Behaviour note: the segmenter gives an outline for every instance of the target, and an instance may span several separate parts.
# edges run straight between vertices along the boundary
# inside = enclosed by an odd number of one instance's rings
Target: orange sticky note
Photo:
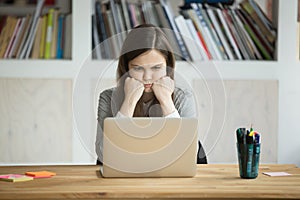
[[[51,177],[55,175],[56,175],[56,173],[48,171],[37,171],[33,172],[27,172],[25,173],[26,175],[31,176],[35,178],[46,178]]]

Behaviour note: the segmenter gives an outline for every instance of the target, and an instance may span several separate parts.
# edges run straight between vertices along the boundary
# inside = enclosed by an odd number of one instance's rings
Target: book
[[[59,14],[58,18],[58,22],[57,39],[56,54],[56,58],[61,59],[63,58],[63,53],[64,45],[63,47],[64,35],[64,26],[65,14],[61,14],[63,13]]]
[[[97,59],[101,59],[102,58],[101,53],[100,46],[100,42],[99,35],[97,31],[96,16],[94,13],[92,16],[92,54],[93,58]]]
[[[54,8],[50,8],[47,15],[47,27],[46,36],[45,45],[44,54],[44,58],[47,59],[51,58],[51,49],[53,38],[53,29],[52,31],[53,27],[53,18]]]
[[[237,12],[240,16],[240,18],[242,21],[242,22],[244,25],[245,30],[247,31],[249,35],[252,39],[255,44],[261,53],[262,57],[268,60],[271,60],[272,58],[271,54],[270,54],[259,39],[255,33],[252,29],[247,20],[240,14],[238,13],[242,13],[241,12]]]
[[[23,47],[19,57],[20,59],[25,58],[29,58],[29,57],[32,47],[34,39],[37,29],[37,24],[43,7],[45,0],[38,0],[37,3],[35,11],[33,16],[33,20],[30,28],[28,38],[27,38],[25,43]]]
[[[229,8],[228,10],[228,14],[229,14],[232,20],[233,26],[234,26],[240,40],[240,46],[241,44],[244,48],[246,53],[247,53],[248,57],[247,59],[249,60],[253,60],[256,59],[254,51],[249,41],[247,35],[249,34],[245,31],[243,26],[240,22],[238,17],[232,8]]]
[[[204,33],[202,32],[204,31],[201,23],[200,20],[197,15],[195,11],[196,10],[190,9],[186,9],[188,10],[181,10],[180,13],[184,15],[186,18],[190,18],[192,21],[197,32],[197,37],[198,35],[199,40],[205,51],[206,56],[210,61],[212,58],[212,56],[208,48],[208,45],[203,36]]]
[[[12,182],[16,182],[29,181],[33,180],[33,177],[28,176],[19,174],[6,174],[4,175],[0,175],[0,180],[3,181]]]
[[[264,58],[261,55],[261,54],[254,43],[249,34],[246,30],[244,25],[241,19],[242,17],[244,17],[239,15],[239,11],[240,10],[236,9],[234,10],[233,11],[236,16],[237,14],[236,18],[237,22],[241,28],[242,27],[243,27],[242,32],[243,30],[244,35],[246,38],[247,42],[249,42],[250,47],[253,52],[256,59],[261,60]]]
[[[209,30],[209,32],[213,41],[215,50],[216,51],[219,58],[219,60],[226,60],[228,59],[223,46],[216,32],[215,28],[208,15],[205,4],[198,4],[199,9],[200,9],[204,19],[205,20]]]
[[[112,26],[114,26],[114,39],[115,37],[117,42],[118,48],[118,49],[117,53],[115,57],[116,59],[119,56],[120,50],[121,49],[124,38],[123,39],[122,34],[119,34],[122,32],[121,27],[121,23],[118,18],[118,15],[115,0],[109,0],[110,4],[111,16],[112,16],[110,20],[111,20]]]
[[[205,49],[202,43],[200,38],[199,37],[198,33],[191,19],[185,19],[187,26],[188,27],[191,34],[191,36],[192,36],[198,51],[199,51],[199,52],[201,56],[201,60],[205,60],[205,61],[209,60],[209,58]],[[199,59],[200,61],[200,58]]]
[[[42,28],[40,42],[39,57],[40,58],[44,58],[45,42],[46,42],[47,26],[47,16],[46,14],[42,16]]]
[[[164,11],[167,19],[170,25],[170,26],[174,32],[175,37],[179,47],[180,53],[181,53],[180,56],[183,60],[191,60],[190,55],[189,55],[186,47],[181,36],[180,35],[178,30],[174,21],[174,13],[172,10],[169,2],[165,0],[160,0],[160,4],[161,4]]]
[[[0,35],[0,47],[1,45],[0,54],[0,58],[3,58],[8,47],[14,31],[15,27],[17,23],[17,18],[13,16],[7,16],[6,21],[6,22]]]
[[[126,30],[130,30],[132,28],[130,22],[128,10],[128,6],[126,0],[121,0],[121,4],[122,12],[123,14],[126,27]]]
[[[233,40],[236,46],[237,46],[241,53],[243,59],[250,59],[250,58],[242,42],[238,32],[237,31],[233,23],[234,23],[232,18],[227,8],[224,8],[222,11],[223,14],[227,24],[228,24],[229,29],[232,35]]]
[[[212,38],[211,37],[208,27],[197,4],[193,3],[191,4],[192,10],[193,11],[189,10],[188,12],[192,17],[194,14],[195,13],[198,18],[198,27],[202,37],[203,37],[204,40],[208,50],[213,60],[214,59],[221,59],[221,55],[216,52],[217,51],[216,48],[217,48]],[[194,16],[193,18],[195,18]]]
[[[4,56],[4,58],[9,58],[9,55],[12,50],[12,48],[15,42],[17,35],[18,32],[22,22],[22,18],[17,18],[17,23],[16,21],[15,27],[11,36],[11,38],[9,43],[6,49]]]
[[[72,59],[72,27],[72,13],[67,13],[65,17],[65,21],[64,26],[65,26],[64,30],[64,48],[63,55],[64,59]]]
[[[174,20],[180,33],[181,33],[181,37],[182,37],[185,44],[188,50],[189,54],[191,57],[192,61],[195,61],[202,60],[201,53],[196,47],[195,44],[194,40],[193,42],[193,37],[183,16],[182,15],[178,15],[178,16],[174,18]]]
[[[104,41],[108,39],[108,36],[104,21],[101,5],[101,4],[98,0],[95,5],[95,9],[96,19],[97,29],[99,37],[100,43],[101,43],[101,47],[100,49],[102,58],[104,58],[108,59],[109,57],[109,46],[107,41]]]
[[[12,53],[12,57],[15,58],[20,58],[20,55],[24,45],[25,45],[25,43],[29,35],[30,26],[31,26],[33,18],[32,15],[27,15],[26,18],[26,22],[25,22],[23,30],[22,30],[19,42],[16,47],[16,51]]]
[[[36,36],[35,37],[32,50],[31,54],[31,58],[36,59],[40,58],[39,57],[39,54],[41,42],[42,30],[42,19],[44,18],[40,17],[38,21],[37,28]]]
[[[177,56],[180,55],[180,50],[177,42],[175,36],[174,32],[172,31],[169,23],[166,18],[164,11],[160,3],[156,3],[155,6],[155,8],[157,12],[159,21],[160,21],[161,25],[161,27],[167,36],[168,39],[172,48],[176,58],[181,59]]]
[[[276,38],[276,36],[273,31],[272,31],[266,26],[265,25],[254,8],[252,6],[249,1],[250,0],[243,0],[240,4],[241,8],[245,10],[255,22],[259,27],[263,33],[266,38],[267,38],[270,43],[274,43]]]
[[[160,21],[158,17],[158,14],[155,8],[154,7],[154,2],[150,1],[144,1],[146,2],[142,2],[142,10],[145,18],[145,22],[149,24],[152,24],[156,26],[161,27],[161,25]]]
[[[218,8],[208,7],[206,9],[209,16],[213,24],[220,39],[226,53],[229,59],[230,60],[234,60],[234,56],[229,45],[227,40],[221,28],[219,19],[218,18],[216,15],[216,9]]]
[[[235,59],[242,60],[242,57],[239,49],[234,39],[227,23],[225,19],[225,17],[222,11],[220,10],[222,9],[218,9],[216,10],[219,18],[221,22],[225,33],[229,41],[230,47],[231,45],[232,52],[234,52],[235,58]]]
[[[56,58],[57,45],[58,31],[58,17],[60,13],[60,10],[56,8],[55,8],[53,12],[52,27],[52,37],[50,53],[50,58],[52,59]]]
[[[15,36],[15,39],[13,43],[10,51],[8,55],[8,58],[12,58],[13,56],[14,55],[15,55],[17,48],[18,44],[19,44],[21,39],[21,35],[23,31],[25,25],[26,19],[26,17],[24,17],[20,18],[20,21],[21,19],[20,24]]]
[[[269,53],[271,55],[273,54],[275,47],[274,49],[274,44],[271,44],[264,35],[261,30],[249,15],[249,14],[242,9],[237,8],[236,11],[242,14],[242,15],[248,23],[249,26],[252,30],[256,36],[262,44],[264,47]]]

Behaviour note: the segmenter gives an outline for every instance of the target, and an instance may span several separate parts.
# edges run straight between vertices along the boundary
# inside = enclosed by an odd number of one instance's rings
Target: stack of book
[[[111,0],[107,1],[95,1],[95,12],[93,16],[93,40],[94,58],[99,59],[110,59],[118,57],[122,43],[125,38],[128,31],[139,24],[146,23],[150,23],[163,28],[170,29],[174,31],[172,35],[168,35],[175,52],[179,52],[180,59],[193,61],[202,60],[271,60],[275,59],[275,49],[277,34],[276,29],[272,22],[265,14],[259,6],[254,0],[243,0],[237,5],[213,4],[197,3],[201,1],[190,1],[179,7],[179,14],[175,15],[169,0],[138,1],[128,0]],[[120,34],[113,39],[111,37],[117,34]],[[103,42],[109,38],[111,42]]]
[[[34,13],[22,17],[9,15],[1,16],[0,21],[0,44],[1,48],[0,53],[0,58],[8,59],[12,58],[19,59],[30,59],[28,58],[37,59],[71,59],[71,29],[72,31],[71,22],[72,13],[66,13],[68,14],[61,13],[59,8],[50,8],[46,14],[42,15],[42,10],[44,6],[45,0],[38,0]]]

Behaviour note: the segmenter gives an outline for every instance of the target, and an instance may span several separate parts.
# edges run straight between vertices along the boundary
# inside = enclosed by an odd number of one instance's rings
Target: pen
[[[242,144],[246,141],[244,141],[245,135],[244,136],[245,128],[238,128],[236,131],[237,138],[237,142],[240,144]]]
[[[254,143],[253,138],[253,130],[251,133],[247,130],[246,140],[247,146],[247,152],[248,150],[247,157],[247,165],[246,172],[248,177],[251,177],[252,171],[252,167],[253,151],[253,141]]]
[[[259,144],[260,142],[260,134],[256,132],[255,133],[255,144]]]

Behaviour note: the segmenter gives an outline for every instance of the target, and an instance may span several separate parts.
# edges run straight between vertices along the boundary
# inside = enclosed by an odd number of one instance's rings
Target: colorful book
[[[22,49],[20,56],[21,60],[23,58],[29,58],[30,53],[32,49],[33,44],[37,29],[37,25],[41,12],[43,8],[44,2],[46,0],[38,0],[37,3],[35,11],[33,18],[33,20],[30,29],[28,37]]]
[[[16,182],[29,181],[33,180],[33,177],[28,176],[19,174],[7,174],[5,175],[0,175],[0,180],[3,181],[12,182]]]
[[[270,43],[271,43],[275,42],[276,36],[273,31],[272,31],[266,27],[264,23],[261,19],[256,11],[250,3],[249,0],[243,0],[240,4],[241,8],[245,10],[255,22],[259,27],[263,33]]]
[[[178,15],[178,16],[174,18],[175,24],[176,24],[179,31],[180,32],[184,42],[191,57],[192,61],[197,61],[202,60],[201,53],[197,48],[194,41],[193,42],[193,37],[187,24],[183,16],[182,15]]]
[[[64,22],[65,16],[64,14],[60,14],[58,18],[58,27],[57,40],[57,44],[56,49],[57,47],[56,54],[56,58],[61,59],[63,58],[63,49],[64,33]]]
[[[272,56],[267,50],[257,36],[245,18],[241,17],[239,18],[241,19],[245,29],[247,31],[249,35],[252,39],[255,44],[261,53],[261,54],[265,59],[270,60],[272,59]],[[242,16],[241,13],[240,16]]]
[[[38,59],[39,58],[39,54],[41,42],[39,41],[41,41],[42,29],[42,19],[44,18],[40,17],[38,21],[36,34],[34,40],[33,47],[31,53],[31,58],[36,59]]]
[[[52,8],[50,9],[49,9],[47,17],[47,28],[46,37],[44,53],[44,57],[45,59],[49,59],[51,56],[51,48],[53,37],[52,32],[53,34],[52,28],[53,30],[53,17],[54,9]]]
[[[54,9],[52,23],[53,21],[52,32],[52,38],[51,47],[50,58],[52,59],[56,58],[57,45],[58,29],[58,21],[59,11],[60,13],[59,9]]]
[[[70,13],[68,14],[67,14],[65,18],[65,22],[64,27],[65,25],[64,31],[65,29],[64,36],[64,50],[63,54],[64,59],[72,59],[72,14]]]
[[[20,57],[23,47],[24,46],[27,39],[29,37],[30,27],[32,23],[33,19],[32,15],[27,15],[26,18],[24,26],[21,33],[20,34],[20,38],[17,44],[16,43],[16,47],[14,51],[13,53],[12,51],[12,57],[15,58],[20,58]]]
[[[0,47],[1,45],[0,52],[0,58],[3,58],[7,49],[8,46],[13,34],[15,27],[17,23],[17,18],[13,16],[8,16],[6,20],[6,22],[5,26],[4,26],[0,36]]]
[[[18,31],[22,22],[22,18],[18,18],[16,23],[15,26],[14,30],[11,37],[10,41],[6,49],[4,56],[4,58],[9,58],[9,55],[15,42]]]
[[[227,55],[229,59],[230,60],[234,60],[234,56],[232,52],[225,36],[221,29],[220,22],[217,17],[216,14],[216,9],[218,8],[211,7],[207,7],[206,9],[209,16],[214,26],[222,44]]]
[[[43,15],[42,20],[42,29],[40,41],[39,57],[40,58],[44,58],[45,43],[46,41],[47,25],[47,15]]]
[[[179,47],[181,53],[181,57],[185,60],[190,60],[190,56],[184,43],[182,37],[181,37],[174,21],[174,14],[172,10],[171,11],[171,6],[169,1],[164,0],[160,0],[160,4],[161,4],[164,11],[167,19],[170,25],[170,26],[174,32],[175,37]]]
[[[217,14],[219,18],[225,33],[225,34],[227,37],[232,50],[233,53],[234,51],[235,58],[239,60],[242,60],[242,56],[239,49],[237,45],[229,28],[229,26],[226,21],[225,18],[224,13],[220,10],[222,9],[217,9]]]

